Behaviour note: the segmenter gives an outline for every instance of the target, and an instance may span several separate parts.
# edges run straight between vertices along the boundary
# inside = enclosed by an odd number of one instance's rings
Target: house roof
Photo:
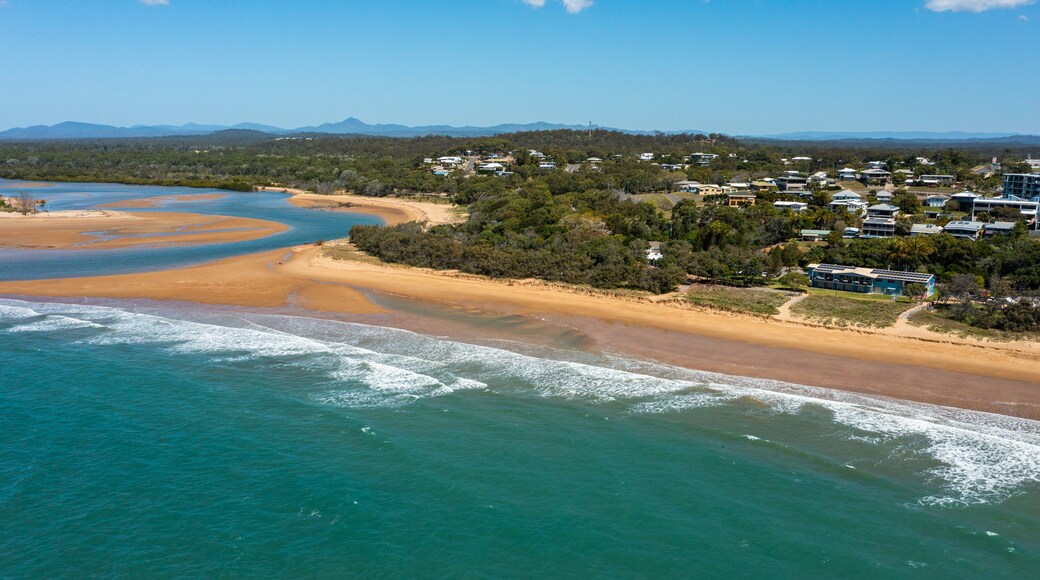
[[[889,204],[876,204],[868,207],[868,211],[884,211],[888,212],[895,211],[899,211],[900,207]]]
[[[981,222],[973,221],[966,221],[962,220],[960,221],[956,221],[950,222],[945,226],[945,230],[948,231],[952,229],[963,231],[970,231],[977,232],[981,231],[985,224]]]
[[[935,234],[943,232],[943,227],[933,224],[913,224],[911,227],[911,234]]]
[[[926,284],[932,281],[935,277],[931,274],[913,272],[897,271],[881,269],[872,269],[842,265],[832,264],[810,264],[808,267],[816,272],[834,274],[856,274],[875,279],[879,278],[887,280]]]
[[[995,223],[986,224],[984,227],[985,230],[990,231],[1009,231],[1013,230],[1016,224],[1013,222],[993,222]]]

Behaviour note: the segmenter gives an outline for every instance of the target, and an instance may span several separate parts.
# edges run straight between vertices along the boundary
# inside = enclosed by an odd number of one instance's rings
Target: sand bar
[[[0,247],[24,249],[113,249],[147,245],[180,245],[231,242],[256,239],[287,230],[287,226],[276,222],[246,218],[186,213],[170,213],[162,212],[134,213],[106,210],[78,210],[50,212],[25,216],[15,213],[0,213]]]
[[[125,209],[153,208],[165,204],[219,199],[227,196],[225,194],[185,194],[181,195],[164,196],[122,200],[103,204],[96,206],[100,208]]]
[[[471,276],[326,257],[316,245],[238,257],[179,270],[101,277],[0,283],[0,295],[171,300],[260,307],[295,306],[326,313],[369,314],[386,311],[366,297],[364,289],[445,305],[529,316],[586,333],[603,346],[697,369],[793,382],[1040,419],[1040,368],[1035,363],[1038,345],[1031,343],[973,344],[808,326],[791,322],[683,308],[672,304],[590,294],[538,281],[497,281]]]

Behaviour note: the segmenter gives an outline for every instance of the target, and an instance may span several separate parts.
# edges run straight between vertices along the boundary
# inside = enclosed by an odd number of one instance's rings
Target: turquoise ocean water
[[[2,299],[0,314],[0,577],[108,576],[365,576],[850,577],[1035,577],[1040,566],[1040,424],[1006,417],[863,397],[761,380],[710,374],[602,354],[502,342],[472,344],[370,325],[270,314],[115,305],[61,304]]]

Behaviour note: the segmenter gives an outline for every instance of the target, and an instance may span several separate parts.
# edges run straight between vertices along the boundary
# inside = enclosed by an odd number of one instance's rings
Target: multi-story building
[[[1040,197],[1040,173],[1032,173],[1028,174],[1004,174],[1004,195],[1018,197],[1024,199],[1031,199]]]

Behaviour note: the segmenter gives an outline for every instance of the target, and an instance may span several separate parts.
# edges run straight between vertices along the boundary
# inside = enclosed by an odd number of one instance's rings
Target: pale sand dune
[[[30,249],[115,249],[149,244],[180,245],[241,241],[256,239],[286,230],[284,224],[256,219],[183,213],[133,213],[105,210],[78,210],[53,212],[24,216],[14,213],[0,214],[0,247]],[[104,232],[104,235],[88,235],[87,232]]]
[[[789,381],[1040,419],[1040,368],[1035,363],[1039,345],[1028,343],[990,345],[962,343],[816,327],[791,322],[731,315],[636,299],[589,294],[537,281],[509,282],[448,273],[329,258],[317,246],[302,246],[240,257],[179,270],[92,278],[0,283],[0,294],[34,296],[172,300],[261,307],[299,306],[321,312],[368,314],[384,312],[357,289],[368,289],[424,301],[505,313],[526,315],[571,326],[596,338],[604,346],[700,369]]]

